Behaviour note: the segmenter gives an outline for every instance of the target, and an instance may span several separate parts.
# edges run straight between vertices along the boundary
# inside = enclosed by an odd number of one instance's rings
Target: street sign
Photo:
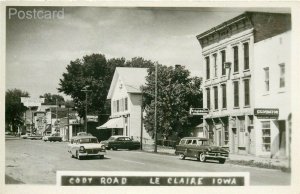
[[[98,122],[98,116],[91,115],[87,115],[87,121],[90,122]]]
[[[273,108],[255,108],[254,111],[254,115],[257,116],[258,119],[278,119],[279,115],[279,109]]]
[[[204,108],[190,108],[190,112],[189,110],[190,115],[196,116],[200,115],[204,115],[208,114],[209,110]]]
[[[26,97],[21,97],[21,103],[25,104],[24,105],[24,106],[29,107],[37,106],[41,106],[41,103],[44,103],[44,98],[40,98]]]

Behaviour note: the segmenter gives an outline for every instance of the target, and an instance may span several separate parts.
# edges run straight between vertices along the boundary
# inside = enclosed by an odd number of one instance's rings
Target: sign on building
[[[278,119],[279,115],[279,109],[271,108],[255,108],[254,111],[254,115],[257,116],[258,119]]]
[[[209,110],[204,108],[190,108],[189,114],[193,116],[204,115],[208,114]]]
[[[90,122],[98,122],[98,116],[91,115],[87,115],[87,121]]]
[[[41,103],[44,103],[44,98],[40,98],[26,97],[21,97],[21,103],[25,104],[23,105],[27,107],[41,106]]]

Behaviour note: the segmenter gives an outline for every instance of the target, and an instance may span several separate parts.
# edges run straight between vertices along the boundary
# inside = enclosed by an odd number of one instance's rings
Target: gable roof
[[[148,74],[147,72],[147,68],[141,68],[123,67],[117,67],[114,73],[114,74],[110,87],[107,97],[107,99],[111,99],[116,85],[119,78],[121,79],[128,93],[141,93],[140,87],[144,85],[145,85],[146,81],[146,79],[145,79]]]

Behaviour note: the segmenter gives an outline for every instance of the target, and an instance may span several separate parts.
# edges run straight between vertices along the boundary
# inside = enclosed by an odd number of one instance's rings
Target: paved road
[[[71,158],[67,150],[67,143],[61,142],[44,142],[40,140],[31,140],[12,138],[6,140],[6,153],[5,174],[16,181],[8,181],[7,184],[12,183],[18,183],[22,182],[26,184],[56,184],[56,171],[60,170],[69,171],[79,170],[92,171],[156,171],[179,172],[250,172],[250,185],[290,185],[290,174],[275,170],[265,169],[228,164],[221,164],[214,162],[201,163],[194,159],[179,160],[177,156],[163,155],[138,151],[129,151],[125,150],[115,151],[108,151],[108,155],[103,159],[96,159],[79,160]]]

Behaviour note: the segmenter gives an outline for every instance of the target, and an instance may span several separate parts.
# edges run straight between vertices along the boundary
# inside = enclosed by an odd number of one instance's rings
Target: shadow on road
[[[11,177],[7,175],[5,175],[5,184],[26,184],[24,182],[14,179]]]

